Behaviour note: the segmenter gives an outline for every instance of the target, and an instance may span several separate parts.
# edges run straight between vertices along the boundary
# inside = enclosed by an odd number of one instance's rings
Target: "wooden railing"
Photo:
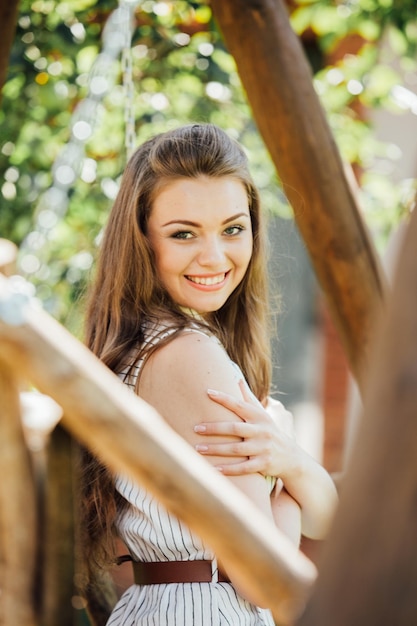
[[[2,399],[0,426],[1,464],[2,476],[9,478],[0,482],[1,523],[0,527],[2,604],[4,626],[47,624],[51,626],[71,624],[72,616],[74,531],[71,477],[71,445],[68,433],[94,451],[112,470],[126,474],[152,491],[168,509],[181,518],[211,546],[231,571],[238,570],[281,624],[292,623],[303,608],[316,574],[315,565],[300,552],[261,514],[247,498],[203,459],[165,423],[155,410],[135,395],[85,347],[45,312],[14,291],[8,279],[0,275],[0,395]],[[59,464],[59,468],[45,473],[52,478],[40,491],[36,482],[21,425],[18,390],[29,384],[54,399],[63,409],[62,425],[55,433],[54,452],[48,463]],[[43,507],[36,506],[40,496]]]
[[[361,215],[355,191],[348,178],[326,116],[315,89],[312,72],[301,43],[290,24],[287,8],[293,4],[285,0],[211,0],[210,4],[227,47],[234,59],[256,124],[270,154],[287,198],[293,210],[294,218],[310,257],[315,274],[322,288],[352,372],[361,390],[365,388],[375,324],[383,308],[385,297],[385,279],[370,235]]]

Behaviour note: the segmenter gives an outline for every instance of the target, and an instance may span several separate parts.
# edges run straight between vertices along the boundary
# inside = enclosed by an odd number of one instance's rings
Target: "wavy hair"
[[[252,390],[260,400],[264,400],[269,392],[270,378],[269,319],[266,262],[266,244],[258,192],[249,173],[248,160],[241,146],[217,126],[210,124],[192,124],[160,134],[141,145],[131,157],[123,175],[119,192],[111,211],[100,248],[96,274],[91,290],[86,318],[86,342],[90,349],[112,370],[119,374],[135,352],[136,359],[144,357],[144,320],[168,320],[179,332],[194,320],[173,301],[155,274],[154,256],[147,235],[147,226],[154,198],[167,182],[181,178],[214,177],[231,177],[242,182],[247,192],[253,235],[253,252],[244,278],[222,307],[211,315],[206,324],[209,330],[219,338],[232,360],[240,366]],[[108,471],[85,450],[84,457],[84,524],[88,537],[88,545],[95,552],[97,561],[104,562],[113,552],[107,546],[119,503]],[[158,348],[165,344],[161,341]]]

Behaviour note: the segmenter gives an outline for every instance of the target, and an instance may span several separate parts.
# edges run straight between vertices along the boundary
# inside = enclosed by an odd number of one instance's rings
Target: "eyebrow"
[[[195,227],[200,227],[201,224],[192,221],[179,219],[175,219],[166,223],[161,226],[164,227],[175,224],[179,224],[184,225]],[[250,214],[244,212],[240,212],[228,218],[221,222],[221,226],[240,218],[243,217],[250,218]]]

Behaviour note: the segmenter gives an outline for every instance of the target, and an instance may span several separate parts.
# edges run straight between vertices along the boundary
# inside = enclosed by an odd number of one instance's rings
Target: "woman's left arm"
[[[280,402],[270,399],[266,408],[254,397],[242,380],[241,387],[243,399],[238,399],[227,394],[211,390],[208,392],[211,399],[228,409],[241,418],[242,422],[203,423],[195,426],[196,432],[209,435],[233,435],[241,438],[240,442],[200,445],[195,448],[202,454],[207,455],[246,457],[235,464],[218,467],[225,475],[240,475],[258,472],[266,476],[274,476],[281,479],[287,491],[301,507],[302,535],[315,539],[321,539],[325,537],[329,528],[337,502],[337,494],[335,486],[327,471],[298,445],[291,433],[292,427],[292,416]]]

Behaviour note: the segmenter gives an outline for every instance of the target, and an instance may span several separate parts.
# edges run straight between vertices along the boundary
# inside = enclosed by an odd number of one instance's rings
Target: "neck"
[[[204,322],[205,320],[204,316],[196,311],[190,308],[186,307],[180,307],[181,311],[185,313],[187,315],[198,321],[200,321]]]

